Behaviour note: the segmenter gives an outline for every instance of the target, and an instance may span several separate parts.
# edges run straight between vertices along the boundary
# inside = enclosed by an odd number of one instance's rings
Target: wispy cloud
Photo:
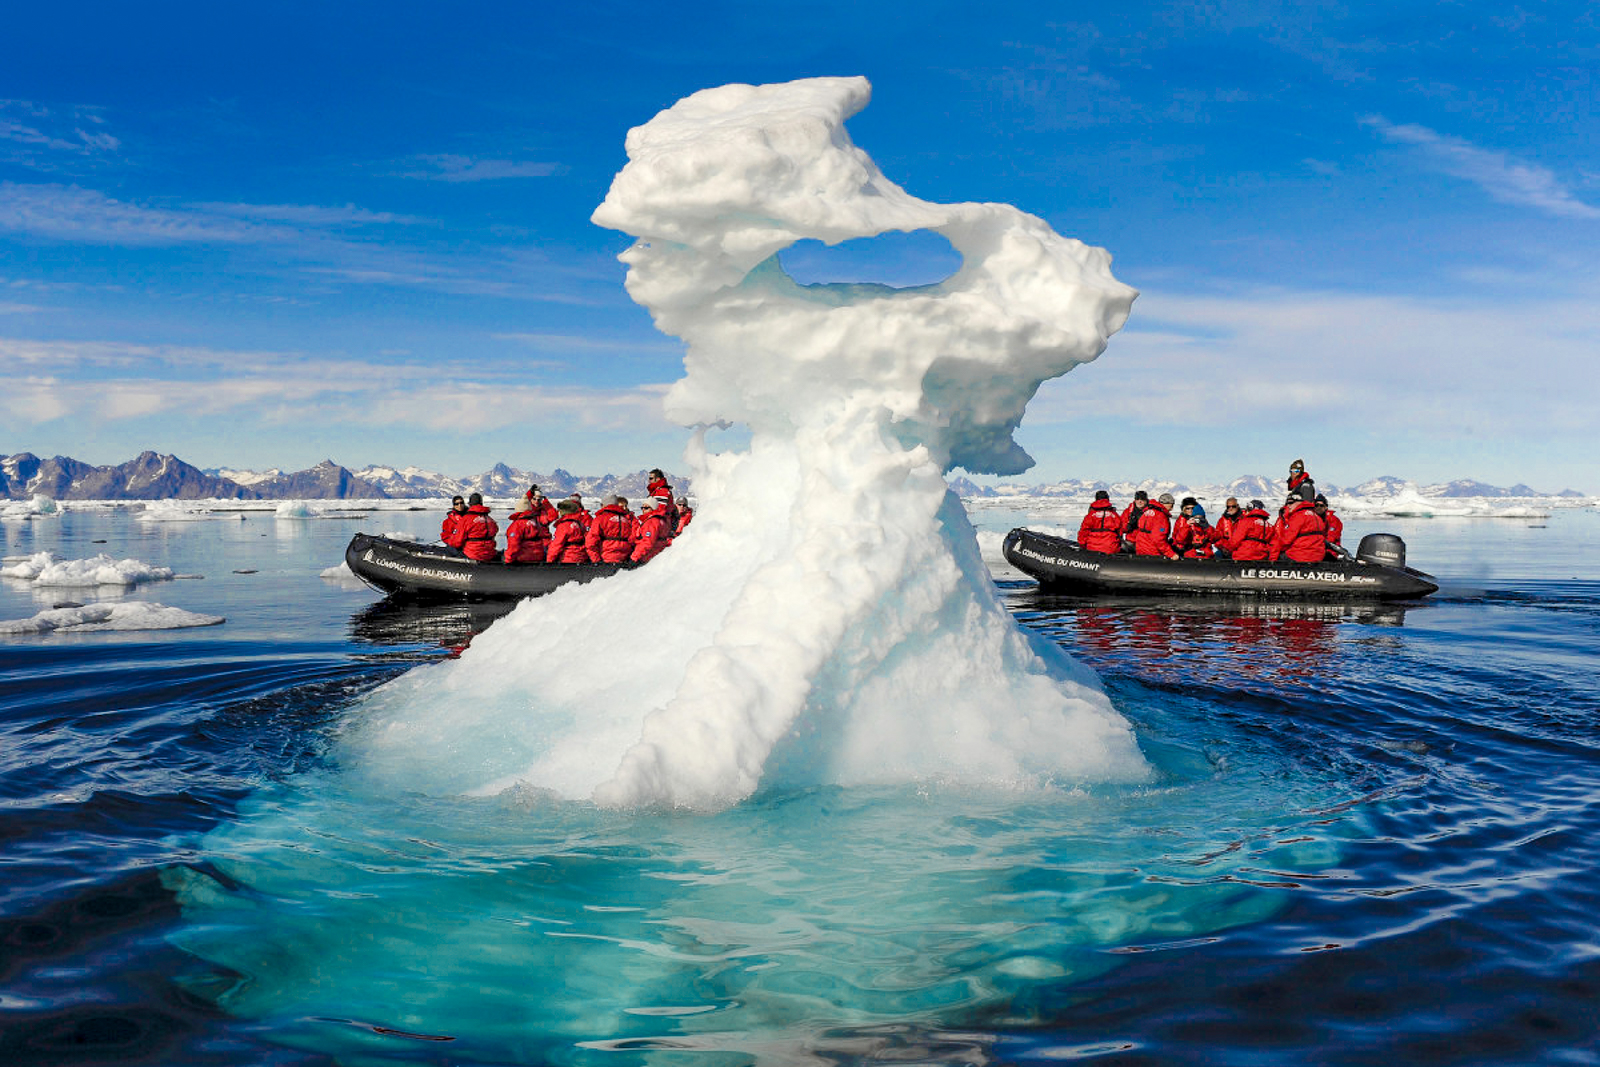
[[[1395,125],[1378,115],[1364,117],[1360,122],[1374,130],[1387,141],[1414,149],[1419,159],[1435,169],[1477,185],[1492,198],[1503,203],[1532,208],[1558,217],[1591,220],[1600,219],[1600,208],[1580,200],[1552,171],[1536,165],[1518,161],[1508,154],[1477,146],[1465,140],[1413,124]]]
[[[196,242],[236,243],[283,239],[289,231],[275,231],[246,221],[201,211],[168,209],[133,205],[75,185],[0,183],[0,229],[57,239],[92,243],[169,245]]]
[[[494,339],[514,342],[542,352],[600,352],[659,355],[682,350],[682,344],[673,340],[631,341],[569,334],[525,333],[497,333],[492,335]]]
[[[398,224],[413,225],[428,221],[417,217],[369,210],[350,204],[335,206],[280,204],[276,205],[204,202],[187,205],[198,212],[251,220],[288,223],[307,226],[337,228],[341,227]]]
[[[122,146],[120,140],[107,131],[105,119],[98,108],[78,106],[54,107],[21,100],[0,99],[0,160],[45,169],[56,169],[63,160],[81,162],[87,159],[112,155]]]
[[[0,315],[15,314],[25,314],[37,312],[43,310],[40,306],[33,305],[0,301]]]
[[[468,422],[483,431],[537,419],[584,430],[667,427],[660,410],[665,383],[612,389],[551,387],[527,380],[527,366],[490,373],[464,374],[426,362],[375,362],[294,352],[246,351],[194,347],[0,338],[0,361],[17,369],[0,395],[0,413],[19,426],[37,425],[67,416],[116,421],[177,412],[193,417],[227,414],[264,424],[295,425],[330,419],[362,425],[447,429]]]
[[[394,173],[397,177],[448,182],[472,182],[493,180],[548,177],[564,173],[566,168],[560,163],[501,159],[480,159],[454,154],[432,154],[414,156],[402,162],[401,166],[408,168]]]
[[[1454,437],[1464,433],[1533,435],[1576,432],[1591,424],[1600,393],[1592,368],[1600,331],[1593,315],[1593,293],[1533,301],[1431,300],[1411,296],[1258,289],[1223,296],[1147,290],[1136,305],[1133,318],[1100,359],[1043,388],[1028,415],[1045,422],[1108,416],[1152,426],[1326,427],[1329,432],[1358,427],[1367,432]]]

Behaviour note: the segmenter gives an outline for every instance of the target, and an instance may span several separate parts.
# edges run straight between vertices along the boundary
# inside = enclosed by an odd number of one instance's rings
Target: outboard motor
[[[1398,535],[1383,533],[1372,533],[1364,536],[1359,543],[1356,558],[1361,562],[1403,569],[1406,561],[1406,550],[1404,542]]]

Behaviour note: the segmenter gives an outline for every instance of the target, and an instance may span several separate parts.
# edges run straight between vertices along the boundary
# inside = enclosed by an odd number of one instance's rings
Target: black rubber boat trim
[[[536,564],[470,561],[441,546],[426,545],[357,532],[347,547],[344,558],[353,574],[382,592],[398,596],[425,598],[499,598],[540,596],[566,584],[588,582],[643,565],[631,563]]]
[[[1412,599],[1429,595],[1439,588],[1431,576],[1408,567],[1400,568],[1353,560],[1318,563],[1176,559],[1091,552],[1070,540],[1019,528],[1006,535],[1002,550],[1007,562],[1052,591],[1065,593],[1155,595],[1233,594],[1357,600]]]

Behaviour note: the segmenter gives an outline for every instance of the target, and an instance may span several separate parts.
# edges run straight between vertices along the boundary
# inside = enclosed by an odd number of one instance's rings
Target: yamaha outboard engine
[[[1364,536],[1360,541],[1357,552],[1357,561],[1401,569],[1405,567],[1406,551],[1404,541],[1397,535],[1385,533],[1372,533]]]

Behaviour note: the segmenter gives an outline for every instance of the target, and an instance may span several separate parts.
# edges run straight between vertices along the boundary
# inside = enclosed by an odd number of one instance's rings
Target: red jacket
[[[604,506],[597,511],[586,535],[585,542],[587,557],[590,562],[604,562],[613,563],[627,561],[632,555],[634,515],[621,503]]]
[[[1265,561],[1271,557],[1271,538],[1267,512],[1263,509],[1251,509],[1243,512],[1235,522],[1227,546],[1233,559],[1237,561]]]
[[[568,513],[562,515],[552,529],[550,542],[547,549],[546,561],[552,563],[582,563],[588,560],[585,544],[586,531],[580,513]]]
[[[1122,533],[1131,539],[1136,534],[1138,517],[1143,514],[1144,508],[1135,513],[1135,504],[1131,503],[1121,513]]]
[[[1270,559],[1275,561],[1282,557],[1298,562],[1309,563],[1323,562],[1326,555],[1326,524],[1321,516],[1317,515],[1311,502],[1303,501],[1290,508],[1279,526]]]
[[[1157,501],[1151,501],[1139,518],[1135,541],[1135,551],[1137,555],[1148,556],[1160,555],[1169,558],[1177,558],[1177,554],[1170,541],[1170,514],[1165,506]]]
[[[518,513],[531,513],[539,522],[548,526],[559,519],[559,513],[553,503],[546,497],[541,494],[536,501],[531,500],[525,496],[523,511]]]
[[[679,533],[689,525],[692,520],[694,512],[693,508],[688,506],[681,506],[678,511],[678,523],[677,527]]]
[[[1324,517],[1326,525],[1326,539],[1329,546],[1342,546],[1342,520],[1329,508],[1325,513]]]
[[[1090,504],[1089,510],[1081,522],[1078,537],[1079,544],[1087,550],[1112,555],[1120,550],[1121,533],[1124,521],[1109,500],[1097,499]]]
[[[505,563],[542,563],[546,561],[551,534],[537,510],[525,510],[511,515],[507,533],[507,546],[504,556]]]
[[[499,558],[499,552],[494,545],[499,526],[489,514],[489,507],[480,504],[468,508],[463,524],[460,547],[467,557],[476,561],[491,561]]]
[[[648,509],[640,515],[633,530],[634,545],[630,558],[636,562],[645,562],[659,554],[671,541],[669,522],[671,518],[664,508]]]
[[[1185,558],[1207,559],[1211,557],[1212,528],[1182,518],[1174,523],[1176,529],[1172,542],[1175,549]]]
[[[459,549],[461,548],[467,516],[465,513],[458,513],[453,509],[448,511],[442,523],[440,539],[448,546]]]
[[[1210,544],[1223,549],[1227,549],[1233,532],[1237,524],[1237,520],[1229,516],[1225,509],[1210,529]]]

